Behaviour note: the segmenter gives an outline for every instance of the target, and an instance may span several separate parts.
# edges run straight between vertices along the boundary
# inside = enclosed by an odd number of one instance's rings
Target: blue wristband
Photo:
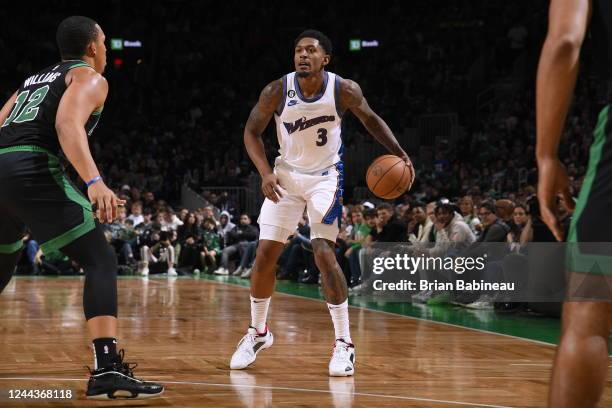
[[[87,187],[89,187],[99,181],[103,179],[102,178],[101,176],[96,176],[86,183]]]

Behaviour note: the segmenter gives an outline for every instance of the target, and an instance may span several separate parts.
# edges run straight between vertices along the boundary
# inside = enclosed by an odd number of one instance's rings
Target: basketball
[[[375,159],[369,167],[366,174],[366,179],[367,185],[371,192],[379,198],[388,199],[393,199],[398,197],[410,189],[414,178],[413,167],[407,163],[400,157],[393,155],[384,155]]]

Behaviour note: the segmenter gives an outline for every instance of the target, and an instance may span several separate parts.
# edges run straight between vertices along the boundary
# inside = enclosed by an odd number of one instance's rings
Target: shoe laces
[[[125,354],[124,349],[120,349],[118,353],[117,357],[109,366],[93,370],[88,366],[86,367],[91,375],[98,373],[102,371],[116,371],[127,376],[127,377],[134,378],[133,370],[139,365],[136,363],[123,362]]]
[[[349,350],[351,346],[351,345],[343,341],[339,340],[334,343],[333,350],[333,357],[336,357],[348,360],[349,358]]]
[[[262,334],[258,333],[257,330],[250,326],[248,331],[246,335],[239,341],[238,346],[239,347],[241,347],[244,343],[248,341],[248,347],[250,348],[257,342],[257,338],[261,336],[263,336],[267,334],[267,325],[266,327],[266,331]],[[254,330],[249,330],[252,329]]]

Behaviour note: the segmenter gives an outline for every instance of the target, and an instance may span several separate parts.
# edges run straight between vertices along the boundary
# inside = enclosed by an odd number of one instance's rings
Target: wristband
[[[86,183],[87,187],[89,187],[99,181],[103,179],[102,178],[101,176],[96,176]]]

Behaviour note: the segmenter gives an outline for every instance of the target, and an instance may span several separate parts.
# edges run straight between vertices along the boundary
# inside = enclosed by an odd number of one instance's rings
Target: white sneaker
[[[169,276],[177,276],[178,274],[174,267],[168,269],[167,274]]]
[[[221,267],[218,268],[218,269],[213,272],[216,275],[228,275],[229,273],[228,269]]]
[[[232,276],[240,276],[244,271],[243,267],[241,266],[237,267],[239,268],[234,269],[236,270],[232,273]]]
[[[259,334],[254,327],[249,327],[246,335],[242,338],[238,344],[237,349],[234,353],[231,359],[230,366],[231,369],[243,369],[247,367],[255,361],[257,353],[264,349],[271,347],[273,344],[273,336],[270,330],[266,326],[266,330],[265,334]]]
[[[341,339],[337,339],[334,348],[333,353],[329,365],[329,375],[334,377],[338,376],[342,377],[347,376],[351,376],[354,374],[355,352],[355,348],[353,344],[350,344]]]
[[[471,303],[465,305],[463,306],[469,309],[482,310],[493,310],[494,308],[494,303],[487,300],[489,299],[482,297]]]
[[[427,303],[428,300],[432,298],[434,294],[432,290],[424,290],[416,294],[411,297],[412,301],[412,303]]]
[[[252,272],[252,267],[244,270],[244,272],[239,276],[242,278],[250,279]]]
[[[148,265],[147,267],[143,267],[139,268],[139,274],[142,276],[148,276],[149,274],[149,270]]]

